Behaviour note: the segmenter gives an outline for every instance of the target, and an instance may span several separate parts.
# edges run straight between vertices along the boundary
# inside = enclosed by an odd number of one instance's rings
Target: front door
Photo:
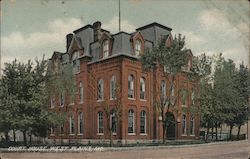
[[[167,131],[166,136],[167,134],[167,139],[169,140],[173,139],[171,140],[175,139],[175,129],[176,129],[175,127],[176,123],[175,118],[173,114],[169,112],[166,113],[167,128],[166,133]]]

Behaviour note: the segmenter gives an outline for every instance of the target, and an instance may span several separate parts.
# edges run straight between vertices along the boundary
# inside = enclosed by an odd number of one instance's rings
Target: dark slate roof
[[[153,23],[140,27],[135,30],[137,31],[141,30],[154,26],[162,27],[160,28],[166,29],[170,31],[173,29],[171,28],[170,28],[161,24],[157,23],[158,22],[153,22]]]
[[[72,32],[76,34],[77,33],[81,31],[86,29],[87,28],[92,28],[93,30],[93,25],[88,24],[88,25],[85,26],[78,29]],[[101,29],[101,31],[110,33],[110,32],[104,29]]]

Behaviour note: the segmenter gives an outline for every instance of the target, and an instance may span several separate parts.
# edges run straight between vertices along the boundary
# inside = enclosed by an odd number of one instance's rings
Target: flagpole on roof
[[[121,30],[121,19],[120,6],[120,0],[119,1],[119,33]]]

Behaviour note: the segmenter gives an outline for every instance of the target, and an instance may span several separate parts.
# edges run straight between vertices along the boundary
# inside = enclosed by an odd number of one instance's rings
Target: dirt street
[[[92,152],[70,153],[0,153],[1,159],[248,159],[250,156],[250,141],[241,141],[239,142],[235,142],[221,143],[211,144],[195,145],[175,147],[164,147],[148,149],[141,148],[141,147],[130,150],[113,151],[97,152]]]

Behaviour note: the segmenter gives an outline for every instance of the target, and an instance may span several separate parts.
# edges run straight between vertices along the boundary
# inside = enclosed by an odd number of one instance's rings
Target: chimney
[[[69,48],[69,47],[73,38],[73,34],[71,33],[69,34],[67,34],[66,39],[66,47],[67,53]]]
[[[100,39],[102,34],[101,29],[101,22],[99,21],[95,21],[97,22],[93,23],[94,35],[94,41],[99,40]]]

